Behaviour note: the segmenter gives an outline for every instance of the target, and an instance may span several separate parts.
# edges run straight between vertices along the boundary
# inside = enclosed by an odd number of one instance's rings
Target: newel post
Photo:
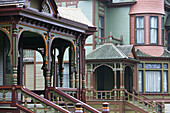
[[[76,103],[75,107],[76,105],[75,109],[75,113],[83,113],[83,111],[82,104],[80,103]]]
[[[161,105],[162,111],[162,113],[165,113],[165,105],[163,100],[162,102],[162,107]]]
[[[103,108],[102,113],[110,113],[109,107],[109,103],[105,102],[104,104],[103,102]]]
[[[12,100],[11,107],[16,107],[16,103],[18,103],[17,96],[18,96],[16,90],[16,86],[13,85],[12,88]]]

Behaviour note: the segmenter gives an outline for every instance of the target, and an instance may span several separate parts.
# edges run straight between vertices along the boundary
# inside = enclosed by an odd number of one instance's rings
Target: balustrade
[[[120,100],[121,93],[122,89],[113,89],[109,91],[97,91],[94,89],[87,89],[86,95],[86,99],[89,100],[104,100],[102,99],[107,100]]]

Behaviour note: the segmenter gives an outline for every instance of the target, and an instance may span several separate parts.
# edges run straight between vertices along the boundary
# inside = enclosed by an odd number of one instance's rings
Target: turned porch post
[[[12,53],[12,59],[13,73],[13,85],[17,85],[18,80],[17,82],[18,75],[17,74],[18,59],[18,30],[17,25],[13,25],[12,32],[13,30],[12,37],[12,51],[13,55]]]

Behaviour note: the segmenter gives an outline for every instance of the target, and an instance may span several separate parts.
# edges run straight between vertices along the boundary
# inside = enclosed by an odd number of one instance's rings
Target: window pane
[[[99,37],[104,37],[104,17],[100,16],[99,17],[99,28],[98,33],[99,31]]]
[[[168,76],[168,71],[164,71],[164,75],[163,79],[164,77],[163,83],[164,87],[164,91],[165,93],[168,92],[168,78],[167,74]]]
[[[141,62],[139,65],[138,63],[138,68],[143,68],[143,64]]]
[[[144,43],[144,29],[140,30],[140,29],[136,31],[137,41],[138,45],[140,43]]]
[[[161,72],[159,71],[145,71],[145,91],[148,92],[161,92]]]
[[[157,28],[158,24],[158,18],[156,17],[150,17],[150,27],[153,28]]]
[[[136,43],[139,44],[143,44],[144,42],[144,17],[136,17]]]
[[[158,25],[158,18],[156,17],[150,17],[150,43],[157,43],[157,37],[158,33],[157,35]]]
[[[143,71],[139,71],[138,76],[139,74],[138,79],[138,85],[139,91],[140,93],[144,91],[142,90],[143,88]]]
[[[150,40],[151,38],[150,43],[157,43],[157,29],[150,29]]]
[[[168,64],[163,64],[163,69],[168,69]]]
[[[145,66],[146,69],[161,69],[161,64],[152,64],[146,63]]]
[[[136,17],[136,28],[144,28],[144,17]]]

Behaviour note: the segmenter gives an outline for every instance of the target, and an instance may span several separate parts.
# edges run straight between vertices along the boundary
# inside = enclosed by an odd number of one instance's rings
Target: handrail
[[[69,100],[74,103],[81,103],[83,107],[84,108],[93,113],[101,113],[99,111],[95,109],[81,101],[71,96],[66,93],[64,93],[64,92],[53,87],[48,87],[48,91],[55,91],[53,92],[57,93],[61,95],[65,98]]]
[[[21,105],[17,104],[15,105],[21,110],[27,113],[35,113],[29,109],[26,108]]]
[[[61,107],[46,99],[36,94],[25,88],[21,86],[19,87],[19,86],[15,88],[18,89],[19,89],[23,92],[32,97],[33,97],[39,101],[40,101],[53,108],[56,110],[61,111],[59,112],[70,113],[69,111]]]
[[[148,98],[148,97],[145,96],[139,93],[134,89],[133,89],[136,94],[144,98],[145,99],[151,101],[149,102],[153,102],[153,100]],[[161,106],[161,104],[157,102],[154,103],[159,104],[157,105]]]
[[[92,90],[95,92],[108,92],[119,91],[123,91],[123,89],[117,89],[107,90],[109,91],[106,90],[102,91],[98,91],[94,89]]]
[[[121,39],[117,39],[112,36],[114,35],[110,35],[107,37],[100,37],[96,36],[96,38],[101,39],[105,39],[112,38],[113,40],[122,41],[123,41],[123,36],[121,34]]]
[[[130,93],[125,89],[125,93],[126,93],[131,96],[147,104],[151,106],[153,106],[151,103],[147,102],[144,100]]]

